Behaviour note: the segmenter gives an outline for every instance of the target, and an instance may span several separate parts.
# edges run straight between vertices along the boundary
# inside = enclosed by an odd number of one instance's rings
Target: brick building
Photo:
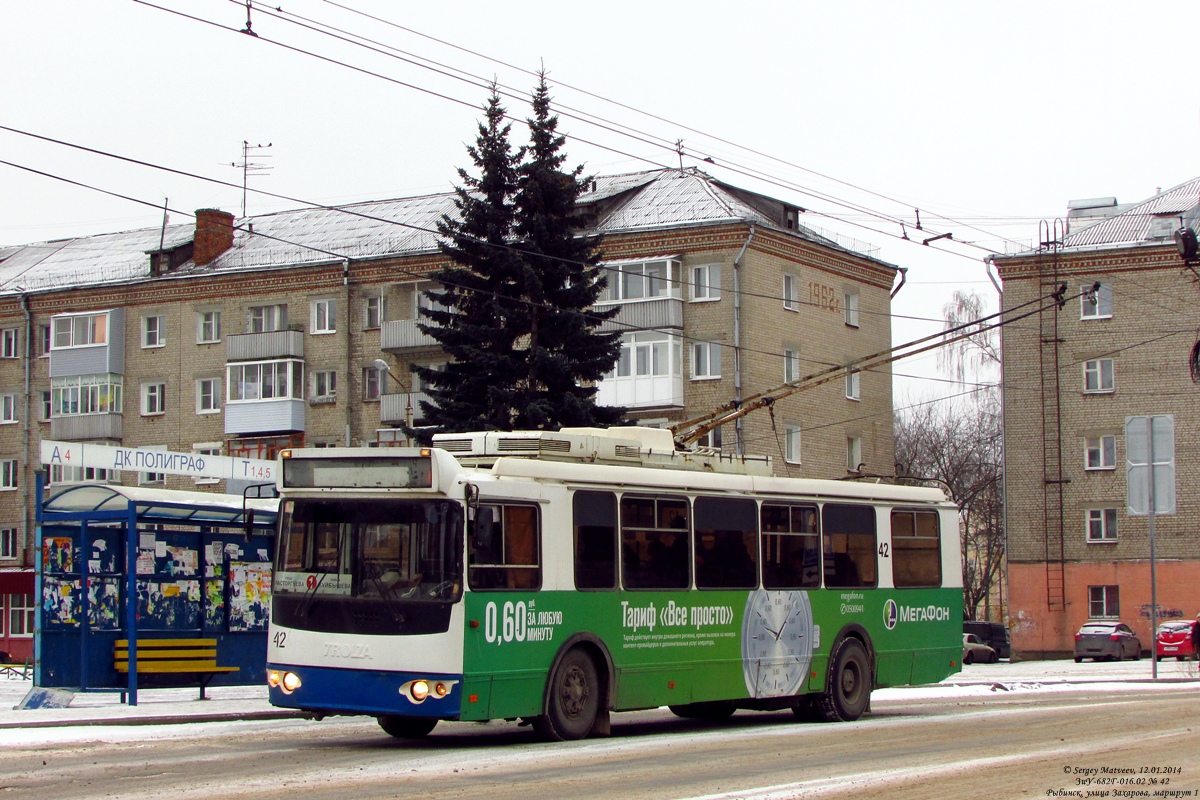
[[[281,213],[238,219],[214,209],[197,212],[197,223],[0,248],[0,593],[4,603],[2,648],[19,655],[30,646],[34,551],[31,545],[34,477],[42,438],[270,458],[284,446],[387,445],[402,441],[398,425],[420,419],[421,388],[408,366],[444,360],[434,341],[415,327],[429,273],[445,263],[436,246],[435,221],[454,210],[452,193]],[[603,302],[622,306],[609,328],[623,330],[622,359],[599,387],[600,402],[627,406],[638,424],[667,425],[796,378],[890,347],[890,294],[898,268],[800,225],[801,208],[717,182],[696,170],[660,170],[597,178],[582,201],[596,207],[610,285]],[[891,371],[882,367],[802,392],[707,437],[703,445],[776,457],[776,471],[804,477],[841,477],[854,470],[892,472]],[[237,485],[153,474],[55,468],[49,482],[106,481],[184,489],[238,491]]]
[[[1195,617],[1200,608],[1200,433],[1196,402],[1200,394],[1188,362],[1197,339],[1194,307],[1199,287],[1194,269],[1186,268],[1172,237],[1184,225],[1195,226],[1200,188],[1199,178],[1134,205],[1117,206],[1114,198],[1072,203],[1065,234],[1029,253],[993,257],[1004,285],[1003,307],[1007,321],[1036,307],[1030,305],[1065,282],[1067,303],[1007,324],[1003,330],[1009,608],[1014,648],[1026,654],[1070,654],[1075,631],[1089,618],[1115,618],[1132,625],[1146,648],[1152,647],[1148,519],[1127,512],[1125,421],[1130,416],[1171,415],[1175,421],[1174,462],[1177,507],[1175,514],[1155,516],[1158,618]],[[1099,292],[1076,297],[1099,282]]]

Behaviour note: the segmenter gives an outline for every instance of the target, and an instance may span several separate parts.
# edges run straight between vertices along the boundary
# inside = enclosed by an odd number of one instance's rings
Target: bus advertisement
[[[550,741],[608,733],[611,712],[667,706],[681,717],[721,718],[739,709],[790,710],[799,718],[851,722],[867,711],[872,688],[936,682],[960,669],[962,598],[957,509],[936,489],[875,483],[780,478],[742,458],[681,458],[629,441],[567,431],[439,436],[431,448],[319,449],[283,452],[277,482],[281,497],[268,656],[271,703],[324,715],[369,714],[393,737],[423,737],[441,720],[525,719]]]

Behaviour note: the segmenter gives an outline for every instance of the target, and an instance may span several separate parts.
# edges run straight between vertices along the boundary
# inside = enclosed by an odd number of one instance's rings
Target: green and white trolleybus
[[[527,719],[548,739],[575,739],[608,732],[610,712],[666,706],[683,717],[723,717],[738,709],[791,709],[800,717],[850,721],[862,716],[875,687],[935,682],[958,670],[961,651],[962,594],[957,510],[937,488],[773,477],[768,460],[676,451],[669,431],[625,428],[439,435],[430,448],[301,449],[283,453],[278,479],[281,500],[268,655],[270,702],[323,715],[370,714],[393,737],[425,736],[441,720]]]

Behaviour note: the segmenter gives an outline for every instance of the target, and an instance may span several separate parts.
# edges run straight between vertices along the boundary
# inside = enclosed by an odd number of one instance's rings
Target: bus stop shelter
[[[101,484],[80,484],[47,494],[39,475],[37,517],[41,555],[36,568],[35,686],[80,691],[120,691],[136,706],[138,686],[219,685],[252,685],[264,680],[277,499]],[[187,672],[165,667],[156,672],[148,660],[138,669],[139,643],[197,651],[201,647],[218,667]]]

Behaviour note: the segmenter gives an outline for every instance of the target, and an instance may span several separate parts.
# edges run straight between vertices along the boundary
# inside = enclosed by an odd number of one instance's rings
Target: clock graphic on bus
[[[744,678],[750,695],[756,698],[791,696],[799,692],[807,677],[812,660],[813,638],[813,616],[807,592],[757,589],[748,594],[742,629],[742,651]]]

